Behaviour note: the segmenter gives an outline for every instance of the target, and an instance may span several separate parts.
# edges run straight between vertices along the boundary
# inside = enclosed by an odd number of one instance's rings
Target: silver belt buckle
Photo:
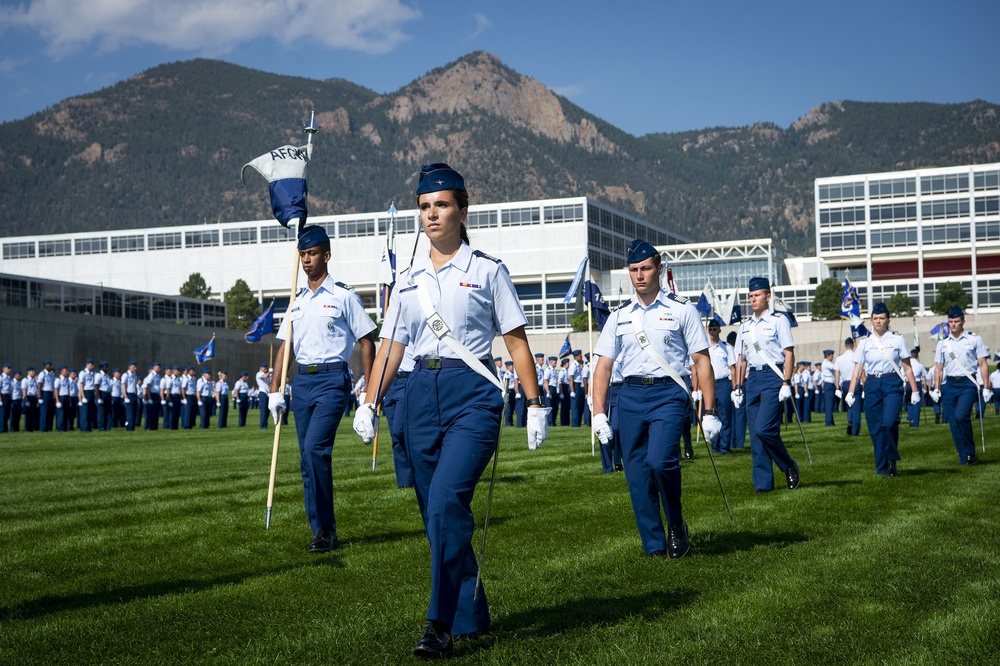
[[[438,370],[442,369],[442,363],[440,358],[425,358],[424,361],[425,368],[431,370]]]
[[[645,386],[650,386],[654,384],[656,378],[652,376],[643,376],[642,379],[642,384]]]

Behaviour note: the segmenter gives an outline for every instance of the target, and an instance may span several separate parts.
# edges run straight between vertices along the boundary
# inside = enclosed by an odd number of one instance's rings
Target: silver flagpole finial
[[[310,118],[308,125],[304,126],[303,131],[308,134],[307,144],[311,144],[312,139],[313,135],[319,133],[320,129],[315,123],[314,118],[316,113],[313,111]]]

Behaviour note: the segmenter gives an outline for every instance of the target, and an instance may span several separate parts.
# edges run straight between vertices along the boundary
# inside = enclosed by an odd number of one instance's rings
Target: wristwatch
[[[717,416],[717,410],[713,408],[714,409],[703,409],[702,414],[706,416],[708,415]]]
[[[534,397],[536,398],[531,398],[526,400],[526,406],[540,406],[541,404],[541,399],[538,397]]]

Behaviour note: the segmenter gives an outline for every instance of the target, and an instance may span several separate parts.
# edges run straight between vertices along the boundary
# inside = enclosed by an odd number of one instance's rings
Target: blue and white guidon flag
[[[271,204],[274,216],[286,228],[290,220],[298,218],[300,227],[304,225],[307,217],[307,169],[311,156],[312,144],[303,147],[283,146],[264,154],[243,166],[241,170],[241,181],[246,185],[244,175],[247,168],[251,167],[268,180]]]

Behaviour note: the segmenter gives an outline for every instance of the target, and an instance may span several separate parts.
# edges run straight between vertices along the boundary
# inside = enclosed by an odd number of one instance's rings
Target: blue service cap
[[[59,371],[61,372],[63,370],[68,370],[68,367],[64,365],[63,365],[59,367]]]
[[[219,370],[219,374],[224,374],[228,375],[228,371],[226,370]]]
[[[50,360],[43,360],[42,364],[44,365],[42,366],[52,364],[52,361]]]
[[[112,369],[112,374],[118,372],[120,372],[120,369],[116,367]]]
[[[101,360],[98,365],[101,367],[106,367],[109,365],[108,361],[105,360]]]
[[[206,368],[202,368],[201,371],[202,374],[210,374],[210,369]]]
[[[502,360],[502,357],[494,357],[494,362],[497,362]]]
[[[158,366],[162,364],[158,361],[153,361],[152,366]]]
[[[2,366],[4,368],[12,368],[11,364],[7,362],[4,362]]]
[[[871,315],[885,314],[888,315],[890,311],[884,302],[880,302],[875,304],[871,312]]]
[[[824,356],[830,355],[834,354],[834,350],[830,349],[824,349],[823,352]]]
[[[85,361],[85,365],[94,363],[93,359],[91,358],[86,358]]]
[[[574,356],[580,355],[582,354],[582,350],[578,349],[574,349],[576,350],[572,350],[571,354]]]
[[[464,179],[460,174],[445,163],[434,163],[422,166],[416,191],[416,195],[445,190],[451,190],[466,191]]]
[[[752,277],[748,283],[748,291],[752,292],[760,290],[770,290],[770,284],[768,278],[764,277]]]
[[[26,372],[27,371],[29,372],[34,370],[34,367],[32,366],[27,366]]]
[[[543,358],[546,356],[542,353],[535,353],[535,358]]]
[[[240,374],[241,378],[243,376],[247,376],[249,375],[248,371],[241,371]]]
[[[324,243],[329,243],[330,239],[324,227],[317,225],[309,225],[302,228],[299,233],[297,247],[299,251],[308,249]]]
[[[563,357],[560,362],[563,365],[568,365],[569,361],[569,358],[567,357]]]
[[[513,366],[513,361],[506,361],[504,365],[508,367]]]
[[[548,359],[549,361],[553,361],[557,360],[557,357],[555,356],[549,356]]]
[[[964,313],[961,307],[957,306],[953,306],[948,312],[948,319],[960,318],[964,317]]]
[[[137,365],[137,362],[133,360],[129,360],[127,363],[128,366]]]
[[[591,354],[590,353],[586,353],[585,352],[584,357],[589,360],[591,356]]]
[[[638,239],[634,239],[629,245],[625,263],[629,264],[641,262],[647,258],[659,254],[654,246],[646,241]]]
[[[259,364],[259,367],[263,368],[267,368],[269,364],[262,362]]]

